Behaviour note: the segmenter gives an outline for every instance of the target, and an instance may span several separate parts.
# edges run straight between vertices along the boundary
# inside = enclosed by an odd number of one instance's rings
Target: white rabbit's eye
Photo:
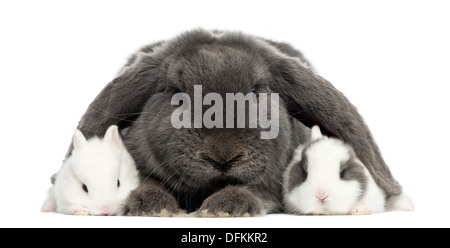
[[[82,189],[87,193],[88,193],[88,189],[86,185],[84,184],[82,184]]]
[[[120,182],[121,181],[117,180],[117,188],[121,187],[120,186]]]

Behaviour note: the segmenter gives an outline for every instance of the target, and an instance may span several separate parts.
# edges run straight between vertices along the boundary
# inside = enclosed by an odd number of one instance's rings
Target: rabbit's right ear
[[[312,127],[311,132],[311,141],[317,140],[323,137],[322,132],[321,134],[320,127],[316,125]]]
[[[119,128],[115,125],[113,125],[108,128],[104,137],[104,140],[109,144],[114,146],[118,148],[120,148],[122,142],[121,139],[118,129]]]

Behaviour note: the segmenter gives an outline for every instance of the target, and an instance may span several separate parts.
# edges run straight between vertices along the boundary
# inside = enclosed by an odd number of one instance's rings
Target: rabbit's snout
[[[208,139],[204,140],[204,144],[199,154],[200,159],[210,164],[217,170],[224,173],[228,171],[235,165],[239,164],[247,159],[247,153],[242,145],[234,139],[230,137],[227,138],[223,137],[223,139]]]
[[[235,164],[245,159],[245,157],[243,154],[239,154],[235,156],[234,155],[227,157],[219,156],[215,154],[212,155],[202,154],[202,159],[207,162],[210,163],[213,167],[221,172],[226,172]]]

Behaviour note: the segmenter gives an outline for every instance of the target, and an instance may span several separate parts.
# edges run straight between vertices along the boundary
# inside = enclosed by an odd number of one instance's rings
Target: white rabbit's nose
[[[105,207],[101,209],[101,215],[105,216],[109,216],[113,215],[112,212],[108,207]]]
[[[325,201],[329,195],[325,192],[323,191],[319,191],[318,194],[315,194],[315,197],[318,198],[322,205],[326,204],[325,203]]]

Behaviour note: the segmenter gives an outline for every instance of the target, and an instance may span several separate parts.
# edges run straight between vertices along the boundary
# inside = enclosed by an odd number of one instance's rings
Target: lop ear
[[[159,83],[160,65],[163,60],[167,58],[167,53],[162,49],[155,52],[155,47],[163,47],[164,42],[158,42],[141,49],[138,53],[143,52],[147,56],[137,55],[133,55],[123,69],[121,73],[108,84],[104,88],[93,101],[89,106],[80,121],[78,127],[89,138],[95,136],[101,137],[111,125],[118,125],[121,129],[131,125],[139,115],[148,99],[154,94],[163,90],[166,84]],[[66,153],[66,157],[70,156],[73,147],[71,145]]]
[[[104,137],[104,141],[108,142],[107,143],[117,147],[120,147],[122,142],[121,139],[118,128],[116,125],[111,125],[107,130]]]
[[[87,142],[87,141],[83,134],[80,130],[76,129],[74,133],[73,138],[74,150],[77,150],[84,146]]]
[[[370,172],[377,184],[385,190],[388,195],[396,195],[402,193],[402,186],[395,180],[383,158],[375,141],[368,127],[354,105],[338,90],[329,82],[316,74],[302,63],[302,58],[299,57],[285,49],[268,49],[265,54],[273,77],[272,81],[269,85],[273,92],[278,93],[281,99],[285,102],[288,112],[294,117],[307,126],[311,127],[315,125],[320,126],[322,132],[327,136],[336,137],[353,147],[358,156]]]
[[[311,132],[311,141],[317,140],[323,137],[322,132],[321,134],[320,127],[316,125],[312,127]]]

